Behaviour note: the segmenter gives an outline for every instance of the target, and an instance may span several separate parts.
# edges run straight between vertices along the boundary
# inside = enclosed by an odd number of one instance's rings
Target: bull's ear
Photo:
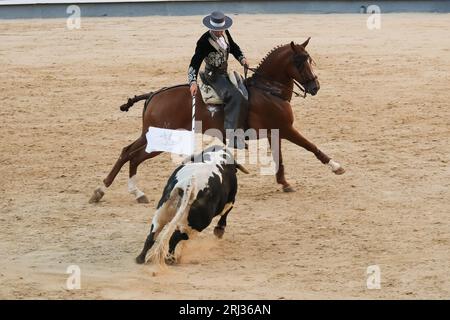
[[[307,48],[306,47],[308,44],[311,38],[312,37],[308,37],[308,39],[301,45],[303,48]]]
[[[242,165],[236,162],[235,161],[236,167],[236,168],[240,170],[242,172],[246,174],[249,174],[249,171]]]

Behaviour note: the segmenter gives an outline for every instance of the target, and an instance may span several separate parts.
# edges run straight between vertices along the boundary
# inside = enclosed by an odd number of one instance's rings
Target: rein
[[[262,76],[260,72],[258,72],[256,68],[253,68],[244,66],[244,73],[245,79],[246,81],[247,77],[248,70],[252,71],[254,74],[268,81],[269,82],[275,83],[276,85],[290,89],[288,86],[282,83],[269,79],[266,77]],[[293,83],[304,93],[302,94],[303,98],[306,98],[307,93],[305,89],[302,84],[301,84],[297,81],[294,79],[293,78]],[[297,92],[293,90],[292,91],[296,97],[300,96],[301,95]]]

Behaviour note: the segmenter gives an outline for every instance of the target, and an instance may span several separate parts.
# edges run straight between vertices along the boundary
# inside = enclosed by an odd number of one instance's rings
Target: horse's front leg
[[[298,145],[313,153],[322,163],[328,165],[335,174],[339,175],[345,172],[344,168],[337,162],[333,160],[324,153],[315,145],[300,134],[295,128],[292,127],[282,133],[282,138],[290,141],[297,145]]]
[[[278,147],[276,151],[275,148],[276,144],[272,143],[271,136],[269,134],[268,138],[272,153],[273,158],[276,163],[278,159],[277,167],[276,178],[277,183],[282,185],[282,188],[284,192],[294,192],[295,190],[286,180],[285,176],[284,167],[281,149],[281,140],[278,136]],[[278,154],[278,158],[277,160],[276,154]]]

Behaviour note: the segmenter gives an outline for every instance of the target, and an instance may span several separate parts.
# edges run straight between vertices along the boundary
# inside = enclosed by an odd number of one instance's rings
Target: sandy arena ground
[[[345,176],[335,176],[310,153],[287,142],[283,144],[287,178],[298,192],[284,194],[272,176],[260,176],[257,165],[249,165],[250,175],[240,175],[237,204],[230,216],[224,240],[215,240],[211,227],[187,245],[181,263],[155,276],[153,265],[137,266],[133,260],[141,249],[156,205],[168,176],[175,167],[168,154],[151,160],[139,168],[140,185],[152,203],[139,206],[126,189],[128,166],[124,167],[102,202],[96,205],[87,204],[91,193],[109,171],[123,147],[135,139],[141,130],[142,102],[125,114],[117,109],[130,96],[186,81],[186,70],[198,36],[204,31],[200,17],[183,17],[183,24],[190,27],[176,28],[179,17],[111,18],[82,19],[81,30],[68,30],[64,19],[52,20],[0,21],[0,141],[0,298],[202,299],[427,298],[450,298],[450,223],[449,219],[450,153],[450,37],[450,14],[387,14],[382,16],[382,30],[368,31],[365,15],[234,15],[233,34],[253,66],[274,46],[294,40],[298,43],[312,35],[308,50],[317,62],[317,71],[322,87],[318,96],[292,99],[297,128],[347,169]],[[73,263],[81,267],[81,290],[66,290],[66,268]],[[366,268],[377,264],[381,270],[381,290],[369,290],[366,286]],[[231,67],[241,70],[235,60]]]

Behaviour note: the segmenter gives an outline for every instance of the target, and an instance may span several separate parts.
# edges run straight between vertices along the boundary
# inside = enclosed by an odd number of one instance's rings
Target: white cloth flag
[[[148,131],[146,134],[147,141],[146,152],[150,153],[154,151],[162,151],[185,155],[189,155],[194,152],[193,147],[194,142],[193,137],[193,131],[168,129],[153,127],[149,127]]]

